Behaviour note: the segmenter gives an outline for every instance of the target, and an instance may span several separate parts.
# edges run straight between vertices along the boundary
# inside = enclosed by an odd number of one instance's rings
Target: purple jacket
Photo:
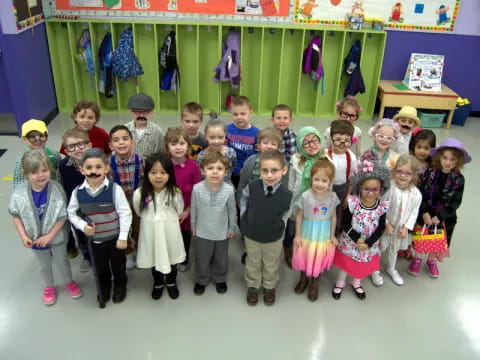
[[[221,81],[231,81],[232,88],[238,88],[241,79],[240,74],[240,33],[236,32],[230,32],[226,40],[223,44],[222,58],[221,60],[215,69],[215,75],[213,79],[217,83]]]

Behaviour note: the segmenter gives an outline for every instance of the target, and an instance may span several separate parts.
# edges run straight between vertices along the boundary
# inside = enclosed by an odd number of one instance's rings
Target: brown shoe
[[[247,293],[246,302],[247,300],[248,305],[253,306],[257,305],[258,301],[258,295],[259,291],[258,289],[253,287],[249,287]]]
[[[312,277],[311,279],[310,277],[310,282],[308,294],[308,299],[311,301],[316,301],[318,297],[319,285],[319,277],[316,278]]]
[[[293,251],[293,247],[283,246],[284,253],[284,257],[287,265],[291,270],[292,267],[292,261]]]
[[[308,284],[308,279],[305,273],[306,272],[301,272],[299,281],[295,287],[294,290],[296,294],[302,294],[305,290]]]
[[[275,302],[275,289],[264,289],[264,304],[268,306],[270,306],[274,304]]]

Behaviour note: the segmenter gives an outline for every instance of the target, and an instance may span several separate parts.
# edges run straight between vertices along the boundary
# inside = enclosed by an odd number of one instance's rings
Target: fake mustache
[[[401,129],[402,128],[406,130],[410,130],[412,128],[410,126],[406,125],[401,125]]]
[[[139,121],[147,121],[146,117],[140,116],[142,117],[137,117],[136,120]]]
[[[100,174],[94,173],[90,173],[92,174],[84,175],[88,178],[97,178],[103,176]]]

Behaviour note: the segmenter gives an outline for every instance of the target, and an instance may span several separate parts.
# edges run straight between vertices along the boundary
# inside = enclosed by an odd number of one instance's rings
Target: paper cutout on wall
[[[101,0],[70,0],[70,6],[75,7],[103,7],[103,1]]]

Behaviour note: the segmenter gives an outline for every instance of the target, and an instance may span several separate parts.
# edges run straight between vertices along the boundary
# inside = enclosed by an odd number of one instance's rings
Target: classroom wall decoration
[[[12,1],[13,4],[14,14],[16,21],[17,31],[22,31],[27,29],[40,22],[43,22],[44,18],[42,10],[42,2],[39,0],[3,0],[6,1]]]
[[[298,23],[310,24],[347,25],[349,16],[359,17],[365,19],[380,19],[384,21],[385,28],[403,30],[428,31],[446,32],[453,31],[460,4],[460,0],[336,0],[295,0],[294,15],[294,21]]]

